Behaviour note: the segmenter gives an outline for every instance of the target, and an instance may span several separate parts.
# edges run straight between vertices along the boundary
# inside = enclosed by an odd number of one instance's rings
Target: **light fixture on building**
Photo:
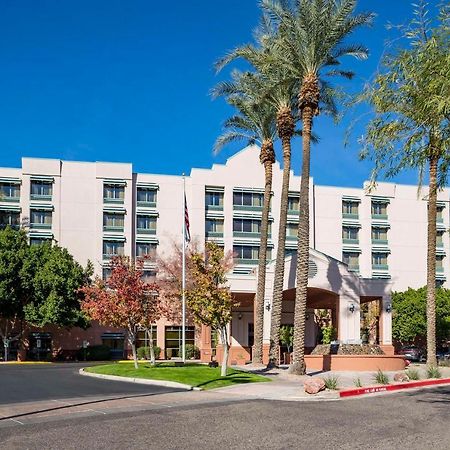
[[[239,312],[238,316],[238,320],[241,320],[242,318],[242,313]]]
[[[350,313],[354,313],[355,309],[355,306],[352,302],[349,307],[349,309]]]
[[[392,311],[392,307],[391,303],[387,303],[386,306],[386,313],[390,313]]]
[[[270,311],[271,307],[271,306],[270,302],[267,302],[265,307],[267,311]]]

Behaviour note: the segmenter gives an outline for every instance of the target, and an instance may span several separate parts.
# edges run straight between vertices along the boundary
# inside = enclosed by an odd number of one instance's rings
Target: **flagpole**
[[[186,206],[185,183],[185,176],[183,172],[183,202],[182,215],[183,213],[182,222],[182,360],[184,364],[185,362],[186,351],[185,344],[185,333],[186,311],[185,291],[186,281],[185,279],[186,275],[186,213]]]

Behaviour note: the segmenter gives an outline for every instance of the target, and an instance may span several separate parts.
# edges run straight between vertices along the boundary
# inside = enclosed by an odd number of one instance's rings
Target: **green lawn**
[[[187,364],[183,366],[177,366],[173,363],[160,363],[153,367],[148,363],[139,363],[139,368],[135,369],[132,362],[128,363],[116,363],[89,367],[85,369],[88,372],[109,375],[137,378],[172,381],[186,384],[204,389],[211,389],[244,383],[262,382],[271,381],[266,377],[232,369],[228,369],[228,374],[225,378],[220,376],[220,368],[211,368],[206,365],[194,364]]]

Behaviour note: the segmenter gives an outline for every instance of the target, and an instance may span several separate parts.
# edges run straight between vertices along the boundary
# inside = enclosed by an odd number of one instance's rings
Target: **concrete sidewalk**
[[[339,390],[326,390],[314,395],[305,393],[303,385],[304,381],[311,376],[317,376],[325,379],[332,377],[336,377],[338,381],[338,389],[341,390],[355,388],[360,384],[365,387],[378,385],[374,379],[376,372],[310,372],[305,376],[292,375],[288,373],[288,366],[282,366],[279,368],[268,370],[265,368],[255,368],[248,365],[246,366],[235,366],[234,368],[264,375],[270,378],[273,381],[269,383],[261,383],[243,384],[214,390],[221,393],[243,398],[291,401],[330,401],[339,399]],[[413,369],[418,371],[421,379],[426,379],[426,366],[422,364],[411,364],[409,370]],[[439,367],[443,378],[450,378],[450,367]],[[383,372],[389,377],[390,383],[395,384],[393,380],[395,374],[400,372]],[[408,368],[404,371],[408,374]]]

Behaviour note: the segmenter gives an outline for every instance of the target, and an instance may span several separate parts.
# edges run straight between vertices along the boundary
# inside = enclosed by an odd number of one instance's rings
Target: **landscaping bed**
[[[255,374],[232,369],[228,369],[228,374],[225,378],[220,376],[220,367],[213,368],[200,364],[195,364],[175,365],[175,363],[158,363],[154,366],[146,362],[139,362],[139,369],[135,369],[133,362],[128,362],[124,363],[117,363],[88,367],[84,370],[87,372],[105,375],[111,375],[132,378],[141,378],[143,379],[171,381],[185,384],[203,389],[212,389],[240,384],[271,381],[266,377]]]
[[[384,355],[383,351],[379,345],[371,344],[322,344],[316,346],[311,353],[311,355]]]

